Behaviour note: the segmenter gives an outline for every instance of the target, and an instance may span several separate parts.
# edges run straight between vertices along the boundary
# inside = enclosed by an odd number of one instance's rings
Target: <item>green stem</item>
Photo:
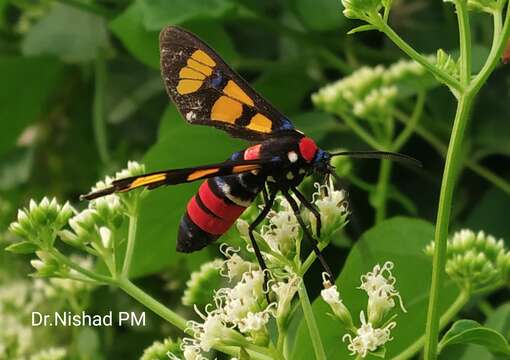
[[[463,0],[455,0],[455,4],[458,21],[459,33],[459,40],[460,54],[459,58],[460,64],[460,79],[463,87],[465,87],[470,83],[471,77],[471,34],[468,10],[467,7],[467,2]]]
[[[480,72],[465,90],[460,95],[447,154],[441,188],[436,225],[435,242],[431,288],[428,308],[424,358],[428,360],[435,359],[437,355],[437,350],[439,326],[438,309],[440,289],[443,281],[446,256],[448,229],[454,188],[456,176],[461,160],[461,150],[464,131],[467,123],[474,98],[496,66],[510,34],[510,6],[508,6],[506,19],[502,31],[499,33],[500,22],[498,23],[498,16],[494,16],[494,36],[499,40],[493,42],[493,46],[485,64]]]
[[[310,301],[302,278],[298,286],[298,292],[303,312],[308,328],[315,354],[316,360],[324,360],[327,358],[324,350],[320,334],[315,319]]]
[[[400,133],[393,143],[392,147],[392,151],[399,151],[409,138],[414,132],[417,125],[423,113],[424,106],[426,97],[426,91],[420,91],[417,96],[416,104],[408,122],[405,123],[405,127]]]
[[[451,136],[445,163],[441,187],[436,224],[432,279],[428,308],[426,332],[425,359],[435,359],[438,339],[439,325],[439,300],[440,290],[443,282],[446,259],[446,253],[448,230],[452,205],[453,193],[455,185],[456,175],[460,165],[462,144],[464,132],[469,116],[475,94],[469,92],[465,92],[460,96],[455,117]]]
[[[107,276],[102,275],[89,270],[84,268],[72,261],[67,257],[54,248],[49,248],[51,249],[46,250],[60,262],[66,265],[70,268],[75,270],[80,273],[102,284],[113,284],[113,279]]]
[[[354,118],[344,113],[339,114],[347,125],[363,140],[374,149],[383,150],[383,145],[381,144],[361,126],[357,122]]]
[[[510,195],[510,182],[508,182],[504,179],[483,166],[468,158],[464,158],[463,161],[466,167],[500,189]],[[447,152],[447,147],[440,139],[427,129],[416,124],[415,131],[417,134],[431,145],[441,156],[445,157]],[[401,112],[397,111],[394,116],[400,121],[406,124],[410,121],[407,116]]]
[[[161,303],[146,293],[126,278],[121,278],[115,282],[119,287],[129,295],[149,309],[185,333],[190,336],[194,336],[193,331],[187,325],[187,320],[171,310]],[[249,352],[252,359],[263,360],[270,360],[274,358],[272,352],[267,349],[246,342],[243,346]],[[239,352],[239,348],[225,345],[216,345],[212,346],[217,350],[232,356],[238,356]]]
[[[96,59],[94,68],[95,74],[95,84],[93,104],[93,124],[95,140],[100,158],[103,164],[108,164],[110,159],[107,142],[107,136],[105,118],[105,93],[107,72],[106,69],[106,61],[103,54],[99,54]]]
[[[374,205],[376,210],[375,221],[376,223],[380,223],[382,221],[386,218],[386,209],[387,199],[388,185],[390,178],[391,174],[391,170],[392,164],[390,160],[381,160],[379,176],[375,194],[376,196],[376,201]]]
[[[379,15],[374,21],[374,25],[387,36],[403,51],[410,57],[414,60],[419,63],[423,66],[441,81],[453,89],[457,91],[461,91],[461,86],[459,82],[454,78],[433,64],[424,56],[420,54],[415,50],[406,42],[387,24],[383,22]]]
[[[468,301],[470,297],[470,293],[467,291],[461,291],[458,296],[445,313],[441,316],[440,323],[440,328],[443,329],[457,314],[464,306]],[[415,355],[421,350],[425,341],[425,334],[417,340],[404,350],[393,358],[392,360],[404,360],[412,358]]]
[[[135,211],[131,212],[132,215],[129,216],[129,224],[127,245],[121,274],[123,278],[129,278],[129,273],[130,269],[135,246],[138,217],[136,210],[138,206],[138,200],[134,200],[136,201],[135,206]]]

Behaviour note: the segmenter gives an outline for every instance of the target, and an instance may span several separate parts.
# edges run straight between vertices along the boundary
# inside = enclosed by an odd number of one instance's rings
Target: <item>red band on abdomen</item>
[[[246,208],[232,203],[227,203],[211,191],[208,181],[204,181],[200,187],[199,192],[199,196],[203,203],[211,212],[225,220],[231,222],[235,221],[242,213]]]
[[[259,145],[255,145],[246,149],[244,153],[244,160],[256,160],[260,158],[260,152],[261,144],[257,144]]]
[[[218,218],[206,212],[198,205],[195,196],[188,201],[187,210],[188,215],[192,222],[204,231],[210,234],[216,235],[220,235],[224,233],[229,229],[233,222],[234,221],[228,221],[221,218]]]

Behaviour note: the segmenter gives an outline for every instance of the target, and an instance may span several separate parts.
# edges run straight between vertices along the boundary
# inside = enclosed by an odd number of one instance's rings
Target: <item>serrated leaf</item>
[[[5,250],[16,254],[29,254],[34,252],[39,249],[39,247],[31,242],[27,241],[22,241],[10,245],[5,248]]]
[[[362,25],[360,26],[359,26],[350,30],[347,34],[350,35],[361,32],[376,30],[378,28],[372,25]]]
[[[438,346],[440,351],[447,346],[458,344],[476,344],[484,346],[490,351],[494,353],[498,353],[510,355],[510,346],[504,336],[497,331],[483,326],[477,322],[472,320],[463,319],[455,322],[442,338]]]

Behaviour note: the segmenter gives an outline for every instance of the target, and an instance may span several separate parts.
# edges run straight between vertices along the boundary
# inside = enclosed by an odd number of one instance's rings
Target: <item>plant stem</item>
[[[458,21],[459,33],[459,38],[460,54],[459,58],[460,64],[460,78],[462,86],[465,87],[470,83],[471,77],[471,34],[468,10],[467,7],[467,2],[463,0],[455,0],[455,4]]]
[[[306,288],[302,279],[300,280],[298,287],[298,292],[303,312],[308,328],[315,354],[316,360],[323,360],[327,359],[323,346],[321,338],[313,312],[307,292]]]
[[[93,124],[95,140],[98,152],[101,160],[103,164],[108,164],[110,159],[108,150],[105,117],[105,92],[107,71],[106,70],[106,61],[103,54],[98,54],[98,55],[95,61],[94,71],[95,75],[95,85],[93,103]]]
[[[405,123],[405,128],[402,130],[393,143],[392,147],[392,151],[396,152],[400,150],[402,146],[406,143],[409,138],[414,132],[419,121],[422,116],[426,97],[426,91],[420,91],[417,96],[416,104],[414,108],[413,112],[409,119],[409,121]]]
[[[459,82],[454,78],[450,75],[446,73],[433,64],[424,56],[420,54],[415,50],[406,42],[387,24],[378,16],[374,24],[376,26],[391,40],[403,51],[410,57],[422,65],[442,82],[449,86],[457,91],[461,90],[461,86]]]
[[[470,293],[467,291],[461,291],[455,300],[447,310],[441,317],[440,322],[440,329],[443,329],[456,315],[464,306],[468,301],[470,297]],[[411,358],[418,353],[423,346],[425,339],[425,334],[417,340],[404,350],[393,358],[392,360],[405,360]]]
[[[376,212],[375,216],[375,220],[376,224],[382,222],[386,217],[386,208],[387,200],[388,184],[390,179],[392,164],[390,160],[383,159],[381,162],[379,176],[375,196],[376,194],[375,204],[374,204]]]
[[[128,237],[126,249],[126,253],[124,258],[122,270],[121,275],[124,278],[129,278],[129,273],[130,269],[135,246],[138,217],[136,209],[138,208],[138,200],[135,200],[136,202],[134,207],[136,211],[132,211],[129,217],[129,222]]]
[[[89,270],[82,267],[71,260],[56,249],[55,248],[51,248],[46,250],[60,262],[68,266],[78,272],[102,284],[113,284],[113,279],[107,276],[102,275]]]
[[[465,166],[503,191],[510,195],[510,183],[490,170],[474,161],[464,157],[463,161]],[[438,137],[428,130],[420,125],[416,125],[415,130],[416,134],[417,134],[431,145],[441,156],[446,157],[447,147]],[[408,124],[410,121],[406,115],[397,110],[394,117],[405,124]]]
[[[374,137],[361,126],[357,123],[355,119],[344,113],[343,114],[339,114],[350,129],[354,131],[357,135],[369,145],[375,149],[379,150],[383,150],[383,145],[378,142]]]
[[[454,188],[457,171],[459,167],[462,143],[464,132],[469,116],[473,101],[476,95],[494,69],[505,46],[510,33],[510,6],[507,6],[507,14],[502,31],[499,33],[500,23],[498,15],[494,17],[494,37],[498,39],[494,42],[486,62],[481,71],[464,91],[460,95],[447,154],[441,188],[436,225],[432,280],[427,319],[424,359],[429,360],[437,358],[437,350],[439,326],[438,309],[440,288],[443,281],[446,256],[448,229]],[[461,41],[466,39],[466,37],[461,37]]]
[[[435,359],[437,346],[439,327],[439,317],[438,310],[440,289],[443,282],[446,259],[446,254],[448,230],[457,170],[459,169],[462,144],[464,132],[469,116],[475,94],[466,92],[460,95],[445,163],[441,187],[438,209],[436,224],[432,279],[428,308],[426,332],[425,355],[425,359]]]

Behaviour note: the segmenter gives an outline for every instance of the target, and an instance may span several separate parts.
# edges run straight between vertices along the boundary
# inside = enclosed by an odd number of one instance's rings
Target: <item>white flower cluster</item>
[[[397,325],[394,321],[381,328],[374,328],[372,323],[366,321],[365,316],[363,311],[360,312],[360,319],[361,325],[357,330],[354,339],[351,334],[345,334],[342,339],[344,342],[348,341],[348,350],[351,351],[351,355],[356,355],[364,358],[370,352],[376,351],[379,347],[384,345],[388,341],[392,340],[391,335],[391,330]]]
[[[419,64],[413,61],[400,60],[388,67],[380,65],[373,67],[362,67],[350,75],[336,82],[323,87],[316,93],[312,95],[312,100],[316,106],[330,112],[340,115],[344,115],[352,113],[359,118],[365,118],[371,121],[384,121],[394,108],[400,88],[411,82],[416,83],[424,83],[428,75],[425,69]]]
[[[468,229],[464,229],[457,232],[448,240],[447,251],[446,273],[462,288],[467,288],[470,290],[477,290],[504,283],[508,280],[510,272],[510,252],[506,247],[503,239],[496,240],[496,238],[481,231],[476,233]],[[434,242],[431,242],[424,251],[429,255],[432,255],[434,251]]]
[[[343,227],[346,223],[347,217],[349,213],[348,208],[348,204],[345,191],[335,189],[331,175],[326,181],[326,184],[315,183],[314,186],[317,190],[312,196],[313,200],[312,201],[319,211],[321,218],[322,225],[321,234],[322,237],[327,237]],[[316,219],[314,215],[310,213],[309,219],[316,233]]]
[[[276,202],[279,203],[278,210],[271,210],[269,214],[268,213],[269,224],[262,226],[261,233],[262,236],[272,250],[286,257],[291,257],[295,254],[297,241],[301,241],[300,227],[294,214],[292,209],[286,199],[281,196],[277,198]]]
[[[240,344],[244,341],[250,341],[256,344],[266,345],[269,340],[266,326],[271,317],[282,318],[288,315],[290,308],[290,304],[297,290],[298,278],[294,276],[280,281],[272,282],[271,288],[277,300],[269,305],[266,298],[267,289],[264,289],[264,274],[257,265],[241,258],[233,247],[222,248],[223,253],[229,258],[220,265],[220,272],[225,278],[236,281],[232,287],[219,288],[214,294],[213,305],[209,304],[206,308],[205,315],[195,306],[195,310],[201,318],[201,322],[189,321],[189,326],[195,335],[194,339],[184,339],[182,346],[183,355],[186,360],[193,359],[205,359],[201,352],[207,352],[215,345],[220,344],[227,345]],[[219,265],[216,260],[215,265]]]
[[[162,341],[155,341],[152,345],[145,349],[143,354],[140,358],[140,360],[160,360],[167,359],[178,360],[181,355],[180,347],[182,343],[178,342],[174,342],[171,338],[167,338]]]
[[[335,316],[339,318],[347,329],[352,333],[345,334],[342,338],[344,342],[348,342],[348,349],[352,354],[365,358],[369,352],[373,352],[377,350],[387,342],[391,340],[391,331],[396,325],[396,321],[383,322],[384,318],[392,308],[396,306],[394,298],[398,298],[402,311],[405,312],[399,292],[395,288],[396,278],[392,275],[393,263],[388,261],[382,265],[376,264],[371,271],[361,276],[361,286],[358,288],[365,291],[369,297],[367,306],[368,320],[364,311],[360,312],[361,327],[355,328],[349,311],[342,301],[336,285],[327,287],[320,293],[324,301],[329,304]]]

